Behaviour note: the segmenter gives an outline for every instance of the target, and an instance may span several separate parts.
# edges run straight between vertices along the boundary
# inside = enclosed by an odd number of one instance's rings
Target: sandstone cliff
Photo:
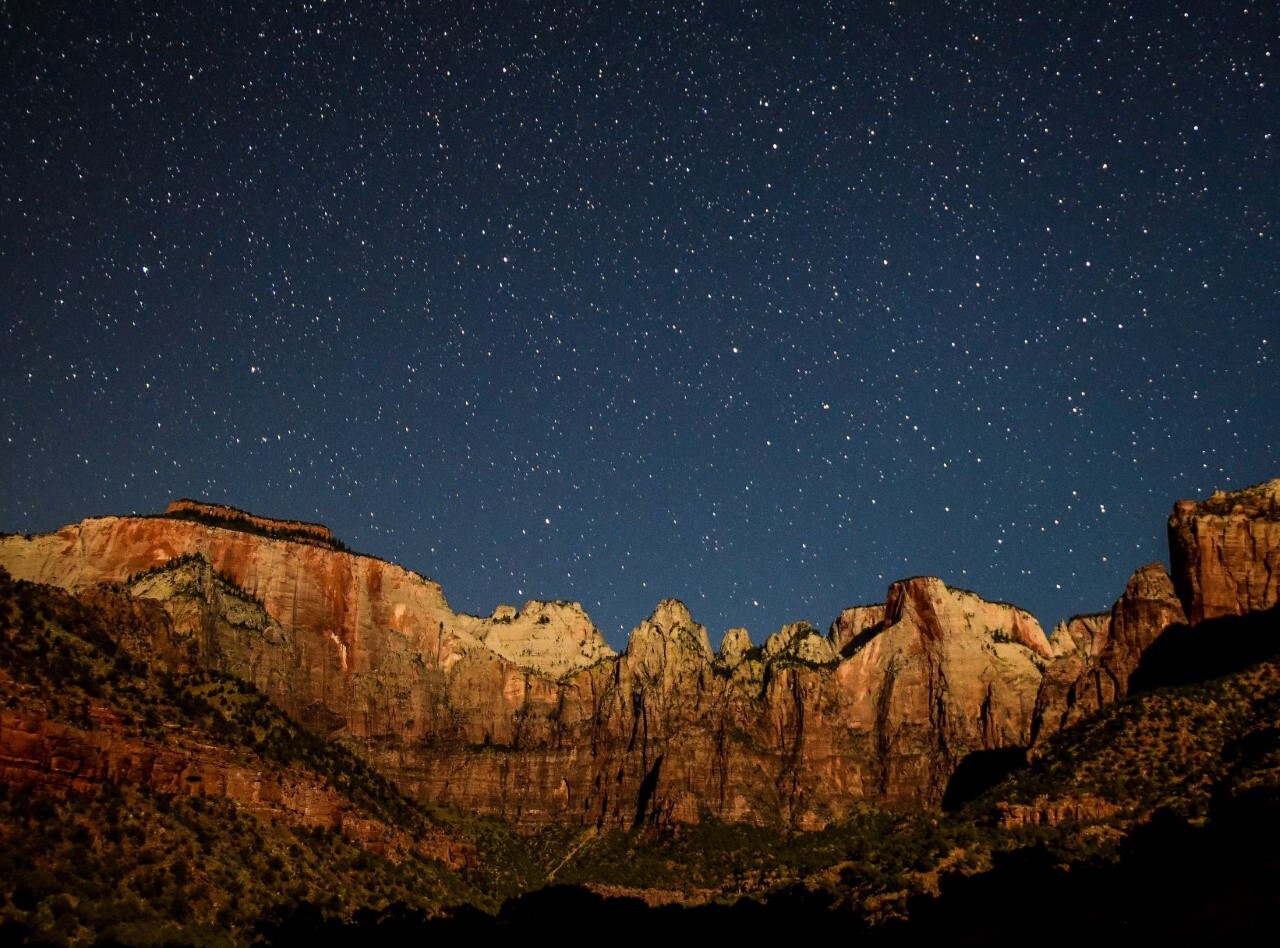
[[[1073,618],[1056,631],[1052,642],[1055,659],[1047,668],[1037,701],[1035,740],[1038,745],[1051,734],[1126,696],[1133,676],[1145,654],[1166,633],[1189,624],[1194,627],[1208,620],[1260,612],[1280,603],[1280,483],[1280,479],[1235,492],[1216,492],[1206,501],[1178,500],[1168,522],[1172,574],[1157,562],[1138,569],[1109,614]]]
[[[337,831],[372,851],[393,857],[412,851],[441,860],[456,868],[474,862],[474,846],[419,819],[392,822],[356,804],[334,784],[357,785],[362,776],[348,771],[355,761],[324,749],[315,754],[297,743],[298,731],[258,695],[232,679],[206,675],[170,677],[162,666],[188,665],[183,633],[174,631],[169,617],[153,600],[136,598],[114,587],[92,587],[76,598],[51,587],[16,583],[0,571],[0,784],[58,796],[90,792],[105,783],[142,787],[158,795],[226,799],[265,819]]]
[[[97,784],[108,782],[140,786],[162,795],[227,799],[260,816],[296,825],[334,830],[381,854],[394,856],[413,850],[457,868],[474,863],[474,846],[442,833],[415,836],[359,811],[332,786],[300,768],[282,769],[222,747],[184,738],[149,739],[130,733],[119,713],[99,701],[88,705],[91,722],[83,728],[50,719],[45,701],[16,699],[0,710],[0,781],[10,786],[60,795],[91,791]],[[12,683],[0,678],[0,693],[10,693]]]
[[[1177,502],[1168,525],[1174,581],[1189,620],[1194,624],[1215,618],[1265,610],[1280,601],[1280,478],[1238,492],[1217,492],[1201,504],[1188,500]]]
[[[1130,682],[1146,650],[1169,628],[1187,621],[1169,575],[1162,564],[1151,563],[1136,571],[1110,613],[1073,618],[1054,633],[1056,657],[1046,670],[1037,701],[1034,739],[1038,742],[1128,694]]]
[[[1185,621],[1182,600],[1247,611],[1275,601],[1276,555],[1275,485],[1176,509],[1170,537],[1198,537],[1195,555],[1175,552],[1173,580],[1158,563],[1139,569],[1110,614],[1073,619],[1048,639],[1030,614],[923,577],[892,584],[884,604],[845,609],[825,637],[805,622],[785,627],[757,648],[743,629],[726,633],[719,655],[682,603],[666,600],[634,631],[623,655],[614,655],[577,604],[532,602],[482,618],[453,613],[437,585],[402,568],[318,542],[284,537],[253,522],[134,518],[95,518],[40,538],[0,538],[0,563],[21,577],[75,589],[103,581],[126,582],[139,602],[158,601],[169,614],[171,632],[136,646],[174,670],[207,666],[251,681],[296,720],[314,732],[340,740],[413,795],[509,819],[527,829],[556,822],[630,826],[716,817],[814,828],[841,818],[864,800],[901,808],[936,807],[961,759],[975,751],[1024,747],[1123,695],[1146,648],[1170,625]]]
[[[172,502],[167,506],[164,516],[232,527],[234,529],[247,530],[278,538],[316,542],[327,546],[340,547],[337,539],[326,526],[309,522],[262,517],[225,505],[205,503],[188,499],[180,499]]]
[[[665,601],[633,633],[625,654],[615,657],[577,604],[535,602],[480,618],[453,613],[437,585],[396,566],[263,529],[264,517],[248,524],[164,518],[99,518],[42,537],[0,539],[0,562],[20,577],[76,589],[104,581],[128,584],[135,596],[164,604],[172,630],[139,648],[173,671],[207,666],[249,680],[308,729],[339,739],[421,797],[500,815],[528,827],[559,821],[622,825],[696,819],[705,811],[732,819],[822,826],[866,798],[902,808],[936,805],[955,763],[971,750],[1026,744],[1048,643],[1030,615],[923,578],[893,585],[889,604],[847,614],[828,637],[804,623],[788,626],[755,650],[744,630],[728,638],[717,657],[705,631],[679,602]]]

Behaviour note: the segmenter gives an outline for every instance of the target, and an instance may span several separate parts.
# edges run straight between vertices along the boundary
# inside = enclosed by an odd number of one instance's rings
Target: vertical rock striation
[[[1185,615],[1168,572],[1161,563],[1150,563],[1136,571],[1110,613],[1074,618],[1055,631],[1054,644],[1059,653],[1046,670],[1037,700],[1034,738],[1037,742],[1128,694],[1130,682],[1144,654],[1167,628],[1185,623]]]
[[[1178,501],[1170,517],[1168,527],[1174,582],[1191,624],[1197,624],[1205,620],[1265,610],[1280,602],[1280,478],[1237,492],[1218,491],[1201,504],[1190,500]]]

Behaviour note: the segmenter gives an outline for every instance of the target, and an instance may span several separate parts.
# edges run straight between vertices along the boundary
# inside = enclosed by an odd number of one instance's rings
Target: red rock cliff
[[[555,821],[628,824],[696,819],[705,811],[729,819],[820,826],[866,798],[905,808],[937,804],[955,762],[971,750],[1027,743],[1046,641],[1033,617],[924,578],[893,585],[889,606],[860,611],[833,639],[804,624],[787,627],[756,652],[739,633],[723,658],[713,654],[705,631],[678,602],[666,601],[634,632],[625,655],[614,656],[575,604],[531,604],[483,619],[453,613],[437,585],[396,566],[322,546],[199,522],[163,518],[100,518],[37,537],[0,540],[0,562],[19,577],[70,587],[131,579],[134,593],[162,602],[172,618],[172,640],[152,643],[153,658],[178,669],[206,664],[251,680],[303,725],[346,742],[413,793],[536,826]]]
[[[787,627],[756,650],[741,630],[726,636],[721,655],[713,654],[706,632],[679,602],[665,601],[634,631],[625,654],[615,657],[576,604],[530,604],[482,618],[454,614],[437,585],[397,566],[335,549],[201,523],[162,518],[104,518],[82,522],[45,537],[0,539],[0,563],[18,576],[68,587],[133,578],[134,592],[163,603],[173,620],[173,639],[154,644],[155,661],[210,665],[251,680],[303,725],[345,742],[410,792],[535,827],[556,821],[622,825],[696,819],[701,815],[814,827],[844,816],[862,800],[911,808],[937,805],[958,762],[971,751],[1022,746],[1123,693],[1139,657],[1160,630],[1183,615],[1168,576],[1159,565],[1140,569],[1109,616],[1074,621],[1049,641],[1030,614],[923,577],[894,583],[884,605],[845,611],[825,638],[805,623]],[[1191,535],[1210,536],[1224,516],[1238,540],[1224,548],[1239,611],[1274,601],[1275,523],[1258,503],[1247,512],[1208,513]],[[1186,565],[1173,585],[1204,590],[1207,569]]]
[[[1206,502],[1178,501],[1168,523],[1174,582],[1191,623],[1266,609],[1280,602],[1280,478],[1239,492],[1215,492]]]

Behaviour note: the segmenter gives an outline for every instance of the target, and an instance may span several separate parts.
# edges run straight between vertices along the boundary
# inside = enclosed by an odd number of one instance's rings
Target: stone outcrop
[[[510,606],[499,606],[491,617],[479,619],[459,614],[451,623],[454,628],[464,629],[495,653],[519,666],[538,671],[558,679],[570,672],[613,657],[617,654],[607,644],[579,603],[528,601],[519,611]]]
[[[1280,478],[1237,492],[1216,492],[1204,503],[1187,500],[1177,502],[1168,524],[1172,571],[1177,591],[1192,625],[1205,620],[1265,610],[1280,602]]]
[[[845,694],[856,699],[854,719],[874,721],[878,789],[886,799],[929,805],[937,801],[960,760],[969,752],[1027,745],[1029,741],[1035,701],[1049,647],[1041,627],[1031,614],[1006,604],[988,602],[967,591],[947,587],[937,578],[916,578],[891,585],[879,633],[837,667],[835,677],[843,683]]]
[[[567,604],[528,604],[508,625],[535,632],[524,646],[507,634],[503,621],[460,615],[448,607],[439,585],[399,566],[323,546],[212,523],[169,518],[90,518],[51,535],[0,539],[0,563],[18,577],[74,589],[97,583],[142,579],[182,559],[198,555],[288,632],[290,656],[263,656],[261,674],[277,678],[273,686],[253,677],[289,714],[317,731],[346,731],[359,738],[374,737],[384,729],[400,732],[411,719],[421,737],[434,710],[422,706],[423,681],[474,652],[487,657],[505,653],[522,670],[555,677],[613,654],[579,607]],[[172,576],[153,582],[149,594],[165,602],[176,595],[193,609],[191,590]]]
[[[836,652],[831,642],[806,621],[788,625],[767,639],[764,648],[765,657],[774,662],[786,660],[814,665],[830,664],[836,660]]]
[[[172,502],[166,507],[165,516],[227,525],[235,529],[249,529],[266,535],[305,541],[314,541],[327,545],[335,545],[336,539],[328,527],[318,524],[294,520],[283,520],[258,516],[226,505],[214,504],[187,499],[180,499]]]
[[[1162,633],[1172,626],[1186,623],[1185,615],[1168,572],[1161,563],[1151,563],[1136,571],[1109,614],[1075,617],[1056,631],[1051,645],[1056,659],[1047,667],[1037,700],[1035,738],[1038,743],[1053,733],[1128,695],[1130,682],[1145,652]]]
[[[1002,802],[997,804],[998,819],[1004,828],[1038,825],[1056,826],[1066,822],[1092,822],[1107,819],[1119,812],[1121,807],[1092,795],[1062,799],[1039,798],[1032,804]]]
[[[1158,562],[1139,568],[1109,614],[1074,618],[1050,639],[1056,659],[1047,667],[1037,702],[1035,737],[1037,744],[1064,727],[1127,695],[1131,680],[1147,650],[1167,631],[1190,624],[1193,628],[1208,620],[1265,611],[1280,602],[1280,483],[1279,479],[1235,492],[1215,492],[1207,501],[1178,500],[1168,521],[1171,573]]]
[[[877,633],[885,618],[885,604],[873,604],[846,608],[832,624],[828,633],[828,638],[835,653],[842,657],[847,657],[859,648],[871,636]]]
[[[1082,698],[1082,693],[1089,692],[1090,677],[1099,656],[1109,637],[1110,612],[1083,616],[1077,616],[1059,624],[1049,639],[1054,658],[1045,668],[1037,699],[1033,730],[1033,742],[1041,741],[1084,716],[1086,699]]]
[[[740,665],[746,658],[754,646],[747,629],[740,627],[728,629],[722,639],[720,650],[718,654],[720,660],[726,668],[733,669]]]

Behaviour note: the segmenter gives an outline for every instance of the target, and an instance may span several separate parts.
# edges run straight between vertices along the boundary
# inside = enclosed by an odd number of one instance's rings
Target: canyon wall
[[[1191,622],[1265,610],[1280,602],[1280,478],[1238,492],[1215,492],[1206,502],[1178,501],[1169,519],[1168,529],[1175,587]]]
[[[155,661],[172,668],[213,667],[251,681],[305,728],[342,742],[419,797],[507,818],[525,829],[559,822],[626,826],[697,820],[703,816],[814,828],[843,817],[863,801],[912,810],[937,806],[959,761],[974,751],[1026,747],[1124,694],[1142,653],[1169,626],[1219,610],[1248,611],[1274,601],[1280,538],[1274,512],[1280,480],[1253,490],[1266,501],[1219,494],[1202,507],[1178,505],[1169,529],[1175,541],[1173,578],[1157,563],[1139,570],[1109,614],[1073,619],[1047,639],[1032,615],[925,577],[891,584],[884,604],[845,609],[826,636],[804,623],[786,627],[757,649],[743,630],[731,630],[713,653],[706,630],[677,601],[664,601],[634,630],[624,654],[614,655],[576,603],[531,603],[481,618],[454,613],[436,584],[400,567],[333,548],[200,521],[143,517],[91,519],[46,536],[0,538],[0,565],[22,578],[78,589],[102,582],[125,583],[134,596],[160,602],[172,618],[167,640],[140,644]]]

